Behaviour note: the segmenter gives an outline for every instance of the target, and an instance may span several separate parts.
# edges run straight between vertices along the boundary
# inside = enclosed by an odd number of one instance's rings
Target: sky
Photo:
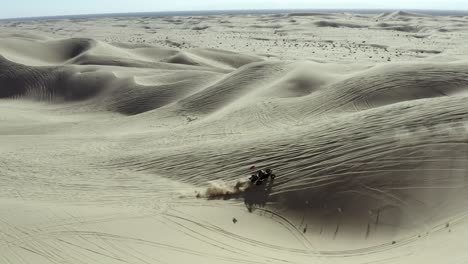
[[[117,13],[144,12],[171,11],[212,10],[279,9],[397,9],[401,10],[410,9],[457,10],[468,10],[468,0],[3,0],[1,4],[0,14],[0,18],[10,18],[86,14]]]

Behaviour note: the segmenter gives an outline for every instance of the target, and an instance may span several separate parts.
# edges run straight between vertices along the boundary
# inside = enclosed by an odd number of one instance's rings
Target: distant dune
[[[468,111],[468,48],[465,35],[468,25],[463,17],[436,17],[399,11],[377,15],[295,13],[284,15],[213,15],[201,17],[148,17],[10,22],[0,22],[0,205],[0,263],[390,263],[459,263],[466,259],[467,205]],[[256,187],[248,179],[253,168],[273,168],[276,178]]]
[[[393,11],[395,12],[391,12],[383,13],[377,16],[377,18],[382,18],[390,20],[411,19],[411,18],[424,17],[430,17],[430,16],[425,14],[413,13],[402,11]]]

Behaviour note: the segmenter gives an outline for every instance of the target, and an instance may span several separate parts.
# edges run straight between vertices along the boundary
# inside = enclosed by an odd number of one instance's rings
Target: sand
[[[0,263],[386,263],[463,263],[467,261],[466,247],[468,228],[467,179],[468,135],[468,18],[393,12],[373,15],[309,13],[190,17],[148,17],[44,20],[0,22]],[[259,187],[251,185],[247,180],[252,166],[273,168],[278,178]]]

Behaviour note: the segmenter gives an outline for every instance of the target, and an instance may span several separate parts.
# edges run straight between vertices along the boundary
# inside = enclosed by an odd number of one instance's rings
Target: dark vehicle
[[[249,178],[249,179],[252,183],[256,185],[260,185],[266,180],[269,178],[273,179],[277,176],[274,174],[273,174],[271,169],[267,169],[263,170],[259,170],[254,174],[252,174]]]

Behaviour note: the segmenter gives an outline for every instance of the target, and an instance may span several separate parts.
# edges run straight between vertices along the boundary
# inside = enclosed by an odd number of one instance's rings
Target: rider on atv
[[[250,181],[256,185],[260,185],[264,182],[263,181],[269,178],[274,179],[275,177],[275,175],[273,174],[271,169],[268,168],[264,170],[263,169],[259,170],[254,174],[252,174],[249,178]]]

